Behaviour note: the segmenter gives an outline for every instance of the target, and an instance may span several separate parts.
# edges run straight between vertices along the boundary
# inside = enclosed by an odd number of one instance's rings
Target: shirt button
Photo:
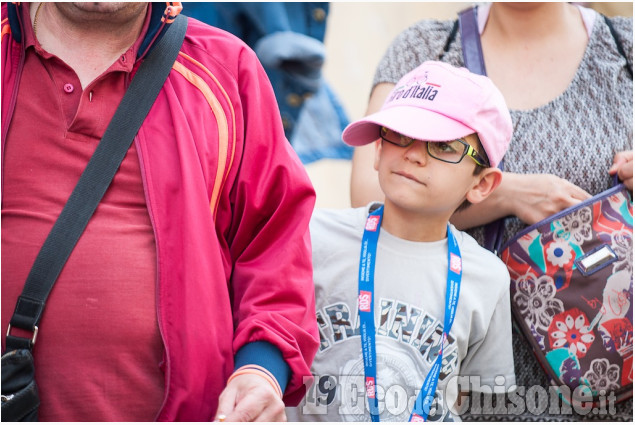
[[[293,107],[299,107],[302,103],[302,98],[298,95],[294,93],[292,93],[287,96],[286,101],[287,99],[287,104]]]
[[[315,21],[320,22],[324,21],[324,20],[326,17],[326,13],[324,9],[320,8],[317,8],[313,10],[312,14]]]
[[[66,93],[72,93],[74,90],[74,86],[72,84],[68,83],[66,84],[65,84],[63,88]]]
[[[126,56],[124,55],[122,55],[120,59],[122,63],[125,63],[126,61]]]

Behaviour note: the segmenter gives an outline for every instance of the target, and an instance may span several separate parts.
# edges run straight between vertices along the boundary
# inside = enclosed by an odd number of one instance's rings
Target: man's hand
[[[614,158],[613,164],[609,170],[609,174],[613,175],[617,174],[619,180],[623,182],[627,188],[631,191],[633,190],[633,151],[623,151],[617,153]]]
[[[285,407],[283,402],[272,385],[264,378],[256,374],[242,374],[231,379],[227,386],[220,395],[218,408],[215,421],[218,421],[220,416],[224,416],[224,421],[230,422],[277,421],[286,421]]]

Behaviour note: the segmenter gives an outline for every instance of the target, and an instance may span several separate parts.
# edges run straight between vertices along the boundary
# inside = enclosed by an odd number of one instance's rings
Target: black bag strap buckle
[[[39,330],[38,326],[34,326],[34,328],[29,332],[32,332],[32,335],[30,339],[23,337],[19,337],[11,335],[10,334],[12,329],[12,325],[10,324],[9,323],[6,336],[7,338],[7,346],[9,346],[9,341],[10,339],[14,341],[18,339],[21,340],[28,341],[29,345],[29,348],[32,348],[35,344]]]
[[[38,330],[38,326],[44,307],[44,301],[27,296],[23,294],[19,296],[14,313],[10,320],[7,331],[6,347],[8,352],[12,349],[26,349],[31,350],[34,345],[37,338]],[[19,329],[23,331],[17,336],[11,335],[11,331],[15,328]],[[27,333],[31,333],[31,336],[23,336]]]

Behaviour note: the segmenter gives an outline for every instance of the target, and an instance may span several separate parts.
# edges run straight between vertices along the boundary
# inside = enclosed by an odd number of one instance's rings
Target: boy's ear
[[[475,184],[473,186],[467,193],[466,198],[470,203],[475,204],[482,202],[485,199],[499,186],[502,180],[502,171],[495,167],[489,167],[476,176]]]
[[[381,155],[381,147],[382,149],[381,139],[377,139],[374,143],[375,143],[375,151],[374,168],[377,172],[378,171],[380,155]]]

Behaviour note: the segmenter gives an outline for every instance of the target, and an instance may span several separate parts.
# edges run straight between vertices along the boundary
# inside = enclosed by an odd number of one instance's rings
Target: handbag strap
[[[463,56],[465,66],[473,73],[486,76],[487,75],[483,57],[477,18],[477,7],[471,7],[459,12],[459,18],[461,37]]]
[[[442,61],[445,55],[449,50],[455,39],[459,28],[459,21],[457,18],[454,22],[443,49],[437,58],[437,61]]]
[[[606,15],[602,15],[606,24],[607,25],[614,40],[616,44],[617,49],[621,56],[626,59],[626,68],[628,71],[632,80],[633,76],[632,65],[628,63],[628,59],[620,41],[616,31],[613,25],[610,20]]]
[[[477,18],[477,7],[471,7],[460,12],[459,15],[462,48],[464,61],[465,66],[473,73],[486,76],[486,70],[483,57]],[[484,238],[483,247],[497,254],[497,248],[501,245],[504,226],[504,219],[498,219],[484,226]],[[498,166],[502,171],[505,163],[501,161]]]
[[[7,351],[20,348],[31,349],[35,342],[41,317],[48,297],[54,284],[72,251],[111,182],[170,72],[182,45],[187,27],[187,17],[180,15],[169,26],[165,33],[140,66],[116,111],[102,138],[40,250],[31,269],[22,292],[18,299],[7,333],[6,343]],[[33,333],[31,339],[9,335],[13,326]]]

